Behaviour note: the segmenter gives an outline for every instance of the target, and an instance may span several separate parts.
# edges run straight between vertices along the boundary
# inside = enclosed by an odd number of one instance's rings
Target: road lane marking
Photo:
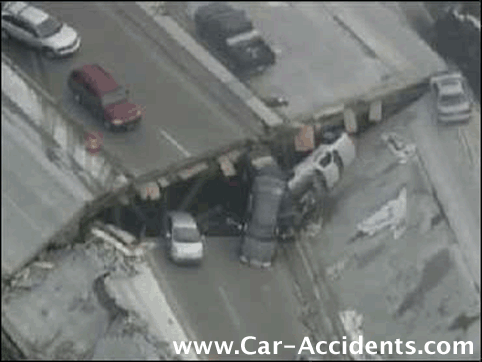
[[[183,156],[189,157],[191,156],[190,152],[189,152],[178,142],[170,135],[165,131],[161,129],[159,129],[160,133],[170,142],[182,153],[185,155]]]
[[[467,156],[469,163],[470,167],[473,167],[474,161],[473,163],[473,158],[470,146],[464,129],[459,128],[458,130],[458,134],[459,142],[461,143],[465,153]]]
[[[267,2],[267,4],[271,7],[288,7],[291,5],[287,2]]]
[[[218,289],[225,304],[229,315],[230,315],[231,319],[235,325],[236,328],[239,332],[241,326],[240,319],[236,311],[230,302],[225,291],[223,287],[220,286]]]
[[[43,238],[43,233],[41,228],[17,205],[7,194],[2,194],[2,198],[4,198],[8,200],[14,207],[28,222],[35,230],[39,232],[42,236]]]

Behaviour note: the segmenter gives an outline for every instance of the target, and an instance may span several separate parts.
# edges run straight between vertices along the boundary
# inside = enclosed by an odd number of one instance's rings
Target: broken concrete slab
[[[187,341],[187,337],[181,327],[169,315],[173,314],[164,296],[158,292],[157,282],[150,268],[146,265],[139,265],[139,274],[130,279],[111,277],[106,278],[106,287],[110,295],[114,297],[117,304],[121,305],[125,309],[134,311],[143,321],[151,321],[146,327],[151,335],[164,336],[164,340]],[[187,354],[178,356],[183,359],[194,360],[199,359],[193,354]],[[171,356],[174,356],[174,352],[169,345],[168,352]],[[168,313],[159,309],[164,309],[168,308]]]
[[[399,135],[393,132],[388,132],[390,133],[385,133],[381,135],[382,140],[386,143],[391,152],[399,159],[399,162],[403,164],[407,162],[409,158],[415,156],[416,152],[416,146],[412,143],[408,143]]]
[[[182,332],[173,315],[164,317],[170,322],[152,325],[153,319],[135,309],[125,309],[117,305],[116,294],[110,295],[111,291],[104,280],[108,274],[116,279],[125,296],[136,299],[136,307],[141,306],[154,309],[157,316],[165,315],[167,306],[158,295],[154,306],[152,297],[161,293],[154,278],[143,275],[151,271],[146,266],[134,260],[125,259],[121,253],[107,244],[93,242],[55,251],[47,251],[40,255],[38,260],[17,276],[17,283],[12,283],[3,290],[2,297],[2,327],[6,327],[14,340],[22,349],[28,358],[41,359],[60,359],[71,360],[99,358],[118,359],[128,356],[135,360],[169,359],[174,357],[167,346],[172,338],[177,340],[182,337]],[[177,327],[177,335],[168,336]],[[133,297],[132,293],[141,293]]]
[[[394,239],[398,239],[403,231],[403,224],[406,218],[407,200],[407,192],[406,188],[402,188],[396,199],[390,201],[380,209],[369,217],[357,225],[357,230],[370,236],[372,236],[379,231],[387,227],[394,232]]]
[[[381,121],[383,113],[382,112],[382,101],[380,100],[375,100],[370,104],[369,113],[369,121],[377,123]]]

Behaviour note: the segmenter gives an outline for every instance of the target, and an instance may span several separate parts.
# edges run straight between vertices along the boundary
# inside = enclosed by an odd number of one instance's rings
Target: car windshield
[[[459,104],[465,102],[465,97],[463,94],[459,93],[460,94],[441,95],[440,100],[440,104],[447,106],[450,106]]]
[[[119,87],[113,91],[106,93],[102,96],[102,104],[105,106],[112,104],[118,103],[126,100],[126,92],[125,88],[121,87]]]
[[[54,18],[50,17],[38,25],[36,29],[38,34],[40,38],[46,38],[52,36],[57,33],[59,32],[62,27],[62,23],[61,23]]]
[[[192,227],[178,227],[174,229],[173,237],[175,241],[181,242],[192,243],[199,242],[201,237],[201,236],[199,232],[196,228]]]

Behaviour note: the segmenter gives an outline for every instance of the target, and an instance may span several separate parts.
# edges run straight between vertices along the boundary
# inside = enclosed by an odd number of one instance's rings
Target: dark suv
[[[129,101],[127,90],[116,82],[112,75],[98,64],[86,65],[72,71],[68,80],[68,85],[74,96],[74,99],[92,112],[95,117],[102,119],[104,126],[107,130],[122,129],[126,130],[134,129],[140,122],[143,116],[143,112],[140,106]]]
[[[276,237],[277,233],[278,215],[287,184],[286,176],[280,168],[276,165],[268,165],[260,169],[255,176],[248,202],[245,229],[241,249],[240,261],[258,267],[269,267],[275,257],[277,242]]]

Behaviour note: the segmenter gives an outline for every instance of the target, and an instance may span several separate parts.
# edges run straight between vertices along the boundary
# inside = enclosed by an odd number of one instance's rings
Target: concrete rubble
[[[381,139],[385,142],[392,153],[398,158],[400,163],[403,164],[407,163],[409,158],[414,156],[416,153],[416,146],[412,143],[407,144],[405,140],[401,137],[395,133],[391,132],[392,133],[386,133],[382,134]]]
[[[405,226],[407,202],[407,193],[406,188],[403,188],[396,199],[391,200],[380,209],[369,217],[357,225],[357,231],[372,236],[379,231],[389,227],[391,231],[393,231],[395,240],[399,238],[403,232]]]
[[[109,228],[104,227],[104,234],[99,233],[101,226],[96,224],[84,244],[76,244],[66,249],[45,251],[33,262],[16,275],[6,284],[2,293],[2,323],[8,325],[9,331],[17,344],[29,358],[40,359],[64,359],[68,360],[95,359],[169,360],[178,358],[171,349],[171,341],[166,339],[173,334],[180,339],[185,338],[171,319],[162,321],[158,326],[159,318],[155,319],[147,314],[143,300],[142,291],[148,291],[148,298],[159,301],[157,282],[146,265],[141,253],[125,253],[124,249],[119,247],[123,242],[117,238],[118,245],[104,242]],[[135,295],[140,299],[134,304],[125,303],[125,295]],[[162,310],[158,314],[170,314],[163,310],[162,299],[156,307]],[[138,250],[144,250],[138,242]]]

